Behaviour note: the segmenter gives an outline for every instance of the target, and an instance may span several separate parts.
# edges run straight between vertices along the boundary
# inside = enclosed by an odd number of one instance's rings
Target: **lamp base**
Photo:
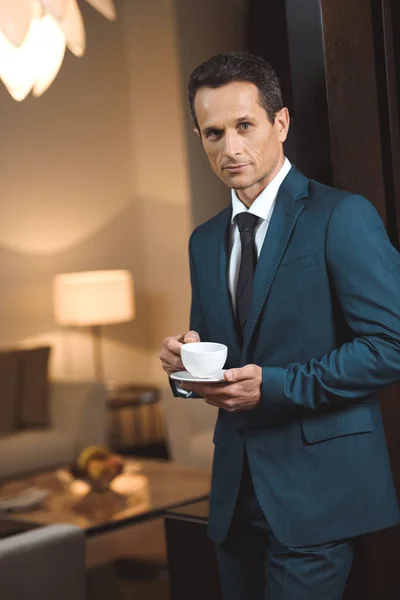
[[[99,325],[92,325],[91,329],[93,338],[93,347],[94,369],[94,373],[96,381],[104,383],[104,373],[102,355],[101,349],[102,339],[102,327]]]

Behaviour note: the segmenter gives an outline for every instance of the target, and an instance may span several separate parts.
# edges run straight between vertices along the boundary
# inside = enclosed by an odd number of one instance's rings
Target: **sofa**
[[[0,435],[0,480],[54,468],[62,465],[71,464],[83,448],[89,445],[106,444],[106,389],[101,383],[93,382],[72,382],[50,381],[48,388],[48,399],[49,423],[45,426],[39,426],[20,429]]]

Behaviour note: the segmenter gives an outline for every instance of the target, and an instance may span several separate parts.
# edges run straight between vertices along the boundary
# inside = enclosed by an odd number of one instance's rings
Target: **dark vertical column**
[[[363,194],[373,202],[383,218],[386,222],[385,192],[381,148],[381,138],[373,37],[371,8],[369,0],[321,0],[329,113],[333,178],[336,187]]]
[[[321,0],[325,54],[333,176],[335,186],[362,194],[369,198],[378,209],[384,221],[393,244],[399,244],[398,225],[400,218],[400,158],[397,84],[391,0]],[[395,4],[396,15],[399,10]]]
[[[290,110],[292,121],[289,137],[285,150],[289,158],[308,176],[327,184],[332,183],[328,113],[321,14],[320,0],[286,0],[272,1],[249,0],[249,23],[248,46],[249,51],[262,56],[273,66],[281,80],[285,102]]]
[[[398,44],[400,12],[398,0],[371,0],[375,56],[375,68],[377,79],[377,84],[379,115],[382,143],[382,157],[388,232],[394,244],[399,247],[400,199],[400,148],[398,91],[397,78],[400,74],[399,48]]]
[[[361,193],[371,200],[381,214],[393,243],[398,245],[398,126],[392,19],[390,9],[390,0],[321,0],[329,113],[333,175],[335,186]],[[346,600],[352,600],[359,597],[367,600],[400,598],[400,579],[398,575],[398,549],[400,545],[400,530],[396,528],[367,536],[359,540],[358,551]],[[397,491],[400,492],[400,392],[398,384],[380,393],[380,402],[390,457]]]

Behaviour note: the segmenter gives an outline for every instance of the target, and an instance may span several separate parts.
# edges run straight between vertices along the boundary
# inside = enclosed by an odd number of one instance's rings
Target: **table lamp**
[[[53,302],[55,319],[59,324],[67,326],[82,326],[91,327],[93,336],[94,366],[96,379],[102,382],[104,377],[101,343],[102,326],[130,321],[135,317],[135,310],[133,282],[131,273],[126,270],[106,270],[98,271],[58,274],[53,281]]]

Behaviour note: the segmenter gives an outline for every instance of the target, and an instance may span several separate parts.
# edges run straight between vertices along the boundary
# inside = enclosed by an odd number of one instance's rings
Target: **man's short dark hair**
[[[259,89],[260,103],[264,108],[271,123],[274,123],[277,112],[284,107],[279,79],[275,72],[268,62],[262,58],[245,52],[230,52],[216,55],[210,58],[195,68],[190,77],[188,86],[190,110],[194,123],[198,126],[194,105],[195,97],[200,88],[204,87],[217,88],[230,83],[246,81],[254,84]]]

